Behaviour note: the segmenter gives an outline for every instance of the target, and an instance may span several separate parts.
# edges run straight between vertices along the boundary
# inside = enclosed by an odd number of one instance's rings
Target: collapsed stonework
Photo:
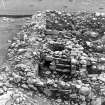
[[[73,13],[73,14],[57,11],[48,11],[44,12],[39,12],[33,16],[29,23],[23,26],[21,31],[17,35],[10,43],[8,50],[7,58],[11,68],[10,80],[9,81],[12,85],[23,88],[27,90],[34,91],[43,94],[50,99],[53,99],[59,101],[60,99],[60,103],[64,102],[64,105],[67,101],[71,105],[86,105],[90,103],[97,97],[104,96],[104,88],[103,90],[104,84],[105,56],[104,57],[105,50],[104,45],[105,23],[104,25],[105,20],[105,16],[101,15],[97,15],[96,13]],[[98,76],[90,76],[95,74]]]

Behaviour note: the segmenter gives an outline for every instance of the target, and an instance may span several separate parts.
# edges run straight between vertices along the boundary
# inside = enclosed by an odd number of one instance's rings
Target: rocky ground
[[[82,13],[72,14],[72,15],[68,13],[67,15],[63,12],[50,11],[52,12],[47,11],[46,13],[48,17],[45,22],[45,14],[39,13],[33,16],[32,19],[29,19],[16,36],[13,37],[13,39],[8,41],[9,46],[6,55],[6,61],[2,64],[0,72],[0,79],[1,83],[0,88],[0,95],[1,95],[0,99],[1,105],[38,105],[42,105],[42,103],[50,105],[52,104],[56,105],[75,105],[86,105],[87,103],[91,105],[100,105],[104,104],[105,100],[104,96],[105,94],[104,84],[105,80],[105,75],[104,71],[105,67],[104,62],[105,64],[105,60],[104,51],[105,53],[104,44],[104,27],[105,15],[98,13],[92,14]],[[71,69],[73,74],[77,74],[72,77],[74,79],[65,82],[64,78],[67,79],[67,76],[63,75],[63,79],[60,80],[59,76],[55,71],[51,76],[48,68],[44,67],[40,70],[47,70],[44,75],[46,79],[44,81],[41,77],[39,78],[36,71],[37,69],[37,64],[40,59],[39,52],[44,53],[51,56],[52,55],[65,58],[70,57],[71,64],[73,68]],[[73,102],[66,100],[62,100],[61,95],[55,99],[48,97],[51,95],[49,89],[46,89],[49,84],[55,89],[58,88],[63,89],[67,88],[70,89],[68,95],[66,91],[66,96],[70,96],[72,98],[68,98]],[[59,47],[56,49],[57,45],[52,47],[53,43],[57,43],[58,42],[65,45],[65,49],[58,51]],[[37,86],[44,87],[45,85],[44,95],[38,90]],[[9,20],[6,18],[1,21],[13,21],[14,20]],[[54,69],[55,65],[50,65],[50,69]],[[77,73],[76,65],[80,66]],[[60,72],[63,71],[60,69],[56,69]],[[50,60],[49,56],[45,60]],[[48,72],[50,76],[46,77]],[[52,45],[49,47],[45,45]],[[68,72],[67,70],[62,72]],[[74,92],[72,94],[72,88]],[[62,41],[62,37],[64,37]],[[44,73],[44,71],[41,72]],[[78,91],[76,91],[79,90],[79,94]]]
[[[27,103],[27,105],[42,105],[42,104],[46,105],[50,105],[55,103],[50,101],[40,94],[37,97],[33,92],[29,92],[25,91],[22,89],[14,87],[8,83],[8,79],[10,78],[7,78],[9,74],[9,69],[7,63],[6,66],[3,62],[5,62],[5,59],[7,52],[8,45],[7,42],[9,38],[11,40],[20,30],[21,25],[22,25],[26,22],[27,18],[26,19],[22,18],[18,19],[10,18],[1,18],[0,21],[0,63],[2,66],[0,74],[0,95],[0,105],[10,105],[14,104],[21,105],[26,105],[25,103]],[[64,1],[62,0],[62,2],[58,0],[55,3],[51,0],[50,0],[50,4],[45,2],[49,2],[49,0],[48,1],[42,0],[38,1],[38,0],[35,1],[31,0],[31,2],[27,4],[26,2],[22,2],[21,4],[20,0],[16,1],[16,3],[13,1],[15,0],[6,0],[5,3],[5,8],[2,4],[0,7],[0,14],[2,14],[4,13],[8,15],[9,14],[17,15],[24,14],[33,14],[36,10],[53,9],[71,11],[91,11],[96,11],[103,12],[105,11],[104,7],[105,1],[103,0],[92,0],[94,1],[89,0],[83,1],[85,0],[80,0],[80,2],[79,2],[76,0],[70,0]],[[100,97],[98,97],[96,101],[95,99],[92,104],[93,105],[101,105],[101,103],[101,102],[105,100],[104,98]],[[96,79],[97,75],[93,77],[94,81]],[[104,81],[104,74],[103,76],[102,81]],[[33,100],[29,98],[33,96]],[[13,6],[10,5],[14,4]],[[59,99],[58,102],[60,101]],[[103,105],[104,105],[104,103],[102,104]],[[4,64],[4,66],[2,65]],[[101,75],[100,77],[102,77]],[[25,87],[24,85],[23,87]],[[56,105],[56,103],[54,104]],[[28,3],[28,0],[27,1]]]
[[[3,36],[1,36],[1,41],[0,39],[1,47],[1,52],[0,65],[1,63],[0,70],[0,77],[1,75],[0,82],[0,105],[13,105],[11,104],[16,105],[14,104],[23,105],[40,105],[45,104],[43,105],[48,105],[51,103],[44,97],[40,97],[40,93],[39,96],[34,96],[36,95],[32,92],[24,91],[24,88],[23,90],[12,86],[13,85],[10,85],[8,80],[10,80],[10,78],[8,77],[10,73],[9,72],[10,69],[6,61],[6,58],[8,46],[8,40],[12,40],[12,39],[21,29],[21,28],[26,21],[27,19],[27,22],[29,18],[14,19],[12,18],[1,18],[0,25],[1,23],[1,34],[3,34]],[[33,101],[31,98],[29,97],[33,97]]]

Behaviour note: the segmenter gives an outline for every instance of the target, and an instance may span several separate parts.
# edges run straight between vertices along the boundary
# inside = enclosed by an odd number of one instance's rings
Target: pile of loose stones
[[[102,13],[88,13],[84,12],[76,13],[69,13],[57,11],[48,11],[44,12],[39,12],[34,15],[22,28],[22,29],[9,43],[7,58],[10,68],[9,83],[18,88],[22,88],[29,91],[33,91],[35,93],[43,95],[49,99],[52,100],[58,104],[67,105],[92,105],[96,99],[101,97],[101,102],[105,101],[104,96],[105,98],[105,40],[105,15]]]

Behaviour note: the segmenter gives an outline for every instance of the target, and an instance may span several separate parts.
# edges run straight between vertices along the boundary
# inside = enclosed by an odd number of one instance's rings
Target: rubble
[[[25,92],[25,90],[32,91],[37,94],[42,94],[51,100],[55,100],[58,104],[63,103],[73,105],[85,105],[95,103],[93,97],[100,97],[102,93],[104,96],[104,90],[100,90],[104,85],[105,80],[104,75],[105,63],[104,65],[105,58],[104,54],[105,52],[103,46],[104,43],[101,38],[105,33],[103,28],[104,26],[105,19],[102,14],[94,13],[79,13],[69,14],[65,12],[53,11],[47,11],[45,12],[39,12],[34,15],[31,20],[22,27],[22,29],[13,40],[9,41],[9,45],[8,49],[7,60],[10,67],[5,68],[6,75],[3,73],[0,74],[1,78],[0,79],[3,83],[0,84],[0,94],[5,94],[8,90],[8,85],[3,85],[8,81],[13,87],[18,88],[22,88]],[[38,104],[32,101],[27,102],[26,96],[21,93],[17,92],[13,95],[14,99],[11,102],[15,101],[14,105],[19,105],[17,104],[24,105],[34,105]],[[98,98],[95,99],[99,102],[101,100]],[[94,76],[95,73],[99,76]],[[93,94],[93,96],[90,95]]]

